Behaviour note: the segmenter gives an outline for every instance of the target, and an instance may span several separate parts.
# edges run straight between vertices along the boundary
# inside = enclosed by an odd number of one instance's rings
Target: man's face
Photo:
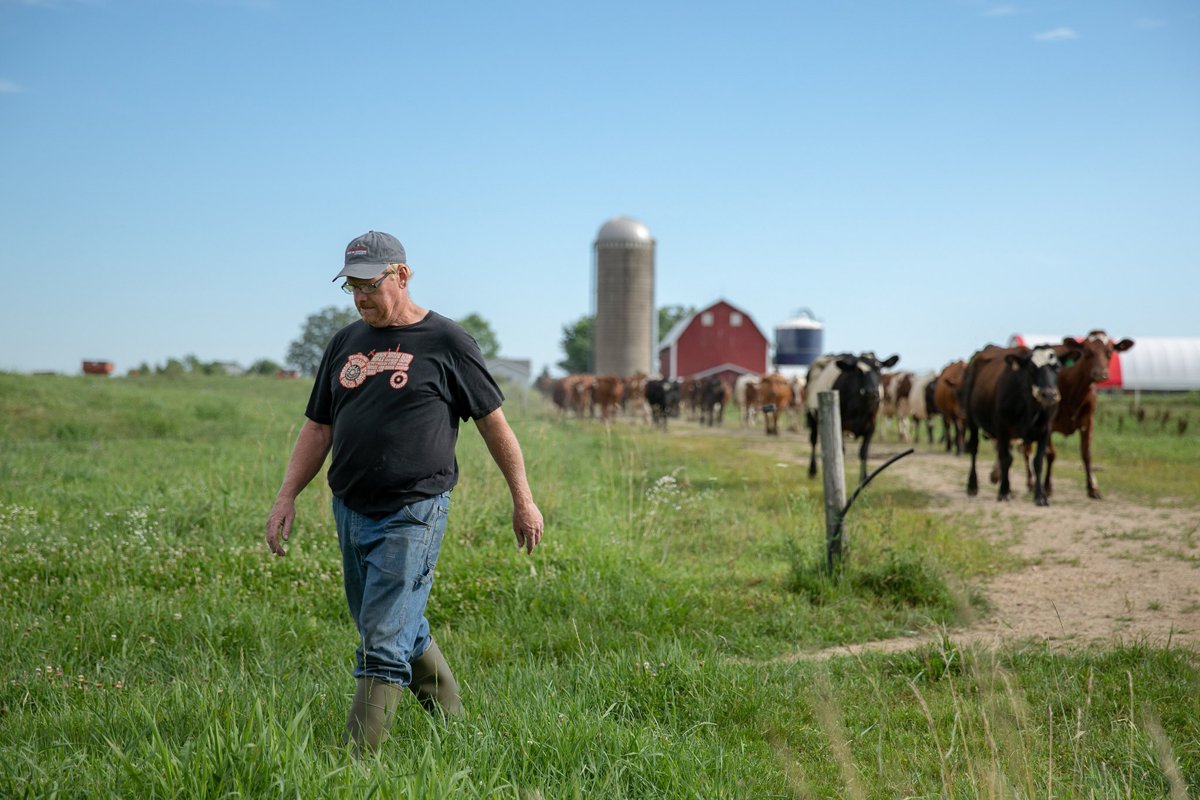
[[[373,327],[387,327],[392,321],[402,302],[403,292],[397,273],[398,267],[390,267],[370,280],[351,279],[346,282],[355,289],[353,296],[356,308],[364,321]]]

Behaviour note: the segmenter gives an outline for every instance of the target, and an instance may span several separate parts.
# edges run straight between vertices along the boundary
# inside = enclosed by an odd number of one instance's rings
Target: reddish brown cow
[[[639,371],[625,380],[625,406],[628,413],[641,418],[645,423],[650,421],[650,411],[646,396],[647,375]]]
[[[604,375],[595,377],[592,392],[593,403],[599,406],[602,419],[607,421],[620,405],[624,396],[624,382],[618,375]]]
[[[693,420],[697,418],[699,410],[699,390],[700,382],[694,379],[685,379],[680,386],[680,404],[683,408],[686,419]]]
[[[588,374],[569,375],[569,404],[571,408],[578,417],[582,417],[586,414],[589,418],[594,416],[594,394],[595,376]]]
[[[1058,411],[1053,421],[1052,432],[1067,436],[1079,431],[1081,456],[1085,471],[1088,497],[1101,500],[1101,494],[1092,468],[1091,447],[1097,399],[1096,384],[1107,380],[1109,364],[1114,353],[1128,351],[1135,343],[1128,338],[1115,342],[1102,330],[1094,330],[1081,342],[1074,340],[1082,350],[1082,356],[1072,363],[1068,359],[1069,346],[1055,347],[1058,357],[1067,365],[1059,372],[1058,385],[1061,396]],[[1047,454],[1045,489],[1047,496],[1052,495],[1051,472],[1056,455],[1052,439]],[[1030,443],[1023,447],[1027,473],[1027,484],[1032,485],[1033,476],[1029,466]]]
[[[780,372],[764,373],[755,392],[755,402],[761,408],[765,425],[765,434],[770,435],[778,435],[778,428],[780,415],[791,410],[795,402],[794,391],[790,382]]]
[[[561,379],[555,380],[551,386],[551,397],[555,406],[559,409],[560,417],[564,416],[570,408],[572,400],[573,390],[572,384],[575,376],[568,376]]]
[[[947,365],[939,374],[935,383],[934,398],[937,411],[942,415],[946,437],[946,451],[951,450],[951,430],[953,430],[953,444],[956,455],[961,455],[963,449],[965,425],[965,414],[959,396],[966,364],[965,360],[958,360]]]

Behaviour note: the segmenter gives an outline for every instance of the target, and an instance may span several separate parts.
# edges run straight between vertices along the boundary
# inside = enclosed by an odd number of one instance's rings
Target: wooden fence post
[[[819,431],[823,473],[827,561],[827,568],[832,575],[840,564],[848,547],[841,525],[841,517],[846,500],[843,443],[840,413],[839,392],[826,390],[818,395]]]

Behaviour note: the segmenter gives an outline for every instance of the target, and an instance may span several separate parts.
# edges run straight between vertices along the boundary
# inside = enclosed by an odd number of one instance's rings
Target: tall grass
[[[843,581],[829,583],[816,569],[824,539],[820,502],[801,470],[744,450],[734,438],[683,437],[540,417],[536,402],[517,396],[509,406],[547,522],[546,544],[531,557],[518,553],[510,529],[508,492],[470,425],[460,433],[461,476],[430,608],[431,623],[463,686],[469,718],[444,725],[432,722],[414,701],[403,708],[379,757],[357,762],[340,746],[354,640],[344,605],[327,489],[320,479],[304,493],[289,557],[275,560],[261,544],[262,526],[300,422],[307,385],[254,378],[97,380],[0,375],[0,721],[0,797],[402,796],[407,797],[1165,797],[1200,785],[1200,687],[1193,653],[1128,644],[1102,652],[1055,653],[1030,644],[993,654],[956,649],[952,629],[962,614],[984,612],[969,584],[1006,560],[964,526],[939,519],[914,494],[875,486],[854,512],[851,562]],[[950,630],[941,646],[906,654],[810,661],[794,654],[933,626]]]
[[[1144,502],[1192,506],[1200,504],[1200,392],[1164,394],[1144,394],[1137,398],[1124,394],[1101,394],[1097,417],[1093,460],[1099,466],[1102,491],[1112,490]],[[1077,437],[1058,441],[1060,452],[1068,453],[1070,461],[1078,461]]]

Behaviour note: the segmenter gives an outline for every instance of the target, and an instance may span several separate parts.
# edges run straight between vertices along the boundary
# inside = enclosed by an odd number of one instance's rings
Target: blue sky
[[[1014,332],[1079,333],[1102,326],[1115,336],[1200,336],[1200,5],[1179,0],[996,3],[953,0],[810,2],[567,2],[337,3],[264,0],[0,0],[0,370],[77,372],[82,358],[113,359],[119,371],[191,353],[205,360],[282,359],[306,316],[330,304],[351,305],[333,283],[346,241],[370,228],[394,233],[408,249],[416,301],[454,318],[476,311],[492,323],[506,355],[533,359],[535,371],[560,359],[561,326],[590,311],[592,240],[606,219],[626,214],[644,221],[657,240],[657,301],[702,306],[722,297],[748,311],[765,331],[807,306],[827,325],[826,349],[900,353],[902,368],[934,368]]]

